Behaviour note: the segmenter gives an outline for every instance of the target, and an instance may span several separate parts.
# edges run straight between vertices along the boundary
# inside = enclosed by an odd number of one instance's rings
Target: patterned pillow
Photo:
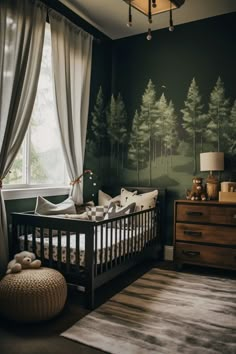
[[[134,212],[136,203],[132,203],[126,206],[122,207],[117,206],[115,203],[111,203],[109,207],[106,215],[105,215],[104,219],[110,219],[115,217],[119,217],[127,215],[133,212]]]
[[[121,207],[131,203],[128,203],[128,198],[132,196],[137,195],[137,191],[129,191],[124,188],[121,188],[120,199],[120,205]]]
[[[106,220],[111,219],[115,217],[120,217],[125,216],[135,211],[135,203],[131,203],[131,204],[124,207],[120,207],[115,204],[116,203],[111,203],[108,210],[107,214],[105,215],[104,220]],[[117,221],[113,223],[109,223],[108,226],[109,227],[113,227],[122,228],[126,227],[128,222],[126,217],[122,219]]]
[[[89,220],[96,221],[100,221],[104,219],[104,217],[108,210],[108,206],[94,206],[92,207],[86,207],[87,215],[88,213]]]
[[[130,204],[131,203],[136,203],[136,206],[135,211],[140,211],[148,209],[155,207],[157,200],[158,194],[158,190],[154,190],[154,191],[141,194],[137,195],[129,196],[127,198],[126,205]]]
[[[101,207],[102,205],[105,206],[109,206],[111,202],[114,202],[118,204],[116,205],[120,205],[120,195],[117,196],[113,198],[109,195],[105,193],[101,190],[99,190],[98,193],[98,203]]]

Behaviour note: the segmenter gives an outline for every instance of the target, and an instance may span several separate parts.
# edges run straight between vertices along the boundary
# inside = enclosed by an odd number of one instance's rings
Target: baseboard
[[[164,248],[164,260],[169,261],[173,261],[174,257],[173,258],[174,251],[174,247],[172,246],[165,245]]]

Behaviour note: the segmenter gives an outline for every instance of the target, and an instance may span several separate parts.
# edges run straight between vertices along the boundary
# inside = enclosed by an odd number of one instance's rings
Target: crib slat
[[[69,272],[70,268],[70,233],[68,230],[66,233],[66,271]]]
[[[42,262],[44,262],[44,229],[42,228],[40,228],[40,257]]]
[[[108,268],[108,223],[106,223],[106,233],[105,231],[106,235],[106,239],[105,254],[105,269],[107,272]]]
[[[59,270],[61,270],[62,263],[61,265],[62,258],[62,254],[61,251],[62,253],[61,240],[61,230],[58,230],[58,241],[57,254],[56,256]]]
[[[53,238],[52,234],[52,230],[50,227],[49,232],[49,236],[48,234],[49,240],[49,266],[52,267],[52,260],[53,256],[52,247],[52,239],[53,241],[52,236]]]
[[[103,272],[103,256],[104,248],[103,233],[103,225],[101,225],[100,228],[100,270],[102,274]]]
[[[115,224],[115,231],[114,229],[115,233],[115,248],[114,252],[115,258],[115,266],[117,266],[117,246],[118,248],[117,243],[117,239],[118,225],[119,222],[121,228],[121,223],[122,221],[121,220],[117,221],[116,219]]]
[[[77,231],[76,234],[76,246],[75,259],[76,257],[75,261],[78,271],[80,270],[80,235]]]
[[[98,251],[98,239],[97,224],[94,228],[94,235],[92,235],[90,236],[95,238],[94,243],[95,247],[94,254],[94,274],[96,278],[98,269],[98,267],[97,263]]]
[[[122,229],[120,226],[119,231],[119,263],[121,263],[121,261],[122,257],[121,259],[122,253]]]

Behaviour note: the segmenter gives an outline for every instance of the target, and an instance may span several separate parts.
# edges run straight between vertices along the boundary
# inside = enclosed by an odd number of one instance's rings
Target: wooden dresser
[[[236,204],[232,203],[212,201],[200,201],[176,200],[174,203],[174,260],[179,268],[185,263],[230,269],[236,269]]]

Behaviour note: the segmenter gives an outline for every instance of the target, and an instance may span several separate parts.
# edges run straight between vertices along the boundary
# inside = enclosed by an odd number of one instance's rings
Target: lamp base
[[[219,183],[217,177],[212,175],[209,175],[206,181],[206,189],[208,200],[218,200],[219,192]]]

